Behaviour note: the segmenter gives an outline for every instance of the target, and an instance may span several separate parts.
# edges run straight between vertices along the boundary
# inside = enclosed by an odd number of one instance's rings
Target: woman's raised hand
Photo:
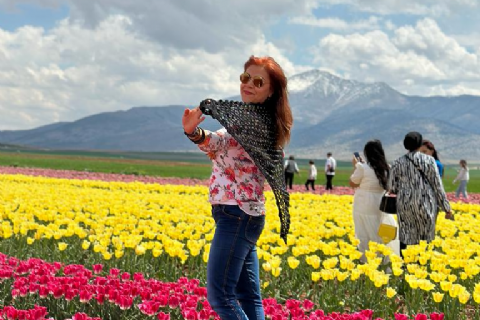
[[[182,123],[184,130],[187,134],[189,134],[193,133],[195,129],[200,123],[204,121],[205,118],[198,106],[197,108],[191,109],[185,109],[182,119]]]

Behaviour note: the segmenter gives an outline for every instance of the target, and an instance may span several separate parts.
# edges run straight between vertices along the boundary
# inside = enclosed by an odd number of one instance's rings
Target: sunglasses
[[[252,79],[253,80],[253,85],[258,88],[264,87],[262,86],[267,83],[261,76],[255,76],[252,78],[252,77],[249,73],[245,72],[240,75],[240,79],[241,83],[246,84]]]

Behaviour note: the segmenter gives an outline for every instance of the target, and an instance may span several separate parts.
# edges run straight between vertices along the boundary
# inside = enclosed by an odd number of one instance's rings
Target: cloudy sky
[[[480,95],[480,0],[189,0],[0,0],[0,130],[28,129],[58,121],[72,121],[101,112],[129,109],[133,106],[157,106],[175,104],[193,106],[206,97],[227,97],[238,93],[238,78],[244,63],[251,54],[272,56],[281,64],[288,76],[312,69],[322,69],[345,78],[369,82],[383,81],[402,93],[421,96],[471,94]]]

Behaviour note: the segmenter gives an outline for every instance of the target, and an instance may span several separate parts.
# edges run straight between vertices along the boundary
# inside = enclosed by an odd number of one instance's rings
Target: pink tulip
[[[125,310],[130,309],[133,303],[133,299],[132,296],[124,295],[119,295],[118,297],[117,295],[116,304],[121,308],[119,309]]]
[[[305,299],[303,302],[303,307],[305,311],[310,311],[312,308],[313,310],[314,304],[311,300]]]
[[[89,318],[87,314],[83,313],[76,313],[72,318],[72,320],[89,320]]]
[[[433,320],[444,320],[444,314],[442,313],[438,313],[434,312],[430,314],[430,319]]]
[[[163,312],[161,312],[157,315],[157,319],[160,320],[170,320],[170,314],[167,314]]]
[[[79,294],[79,298],[81,303],[87,303],[92,299],[93,295],[93,293],[87,290],[81,290]]]
[[[93,272],[96,274],[102,273],[101,272],[103,269],[103,265],[101,264],[94,264],[93,266],[92,264]]]

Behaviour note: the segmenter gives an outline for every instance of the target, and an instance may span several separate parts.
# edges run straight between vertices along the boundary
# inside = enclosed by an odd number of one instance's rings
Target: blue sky
[[[71,121],[100,112],[129,109],[134,106],[156,106],[176,104],[191,106],[206,97],[225,97],[238,93],[238,76],[244,62],[251,54],[273,56],[289,76],[313,69],[321,69],[342,77],[365,82],[383,81],[404,94],[428,96],[441,95],[480,94],[480,4],[478,0],[256,0],[145,0],[141,1],[127,0],[0,0],[0,130],[32,128],[58,121]]]

